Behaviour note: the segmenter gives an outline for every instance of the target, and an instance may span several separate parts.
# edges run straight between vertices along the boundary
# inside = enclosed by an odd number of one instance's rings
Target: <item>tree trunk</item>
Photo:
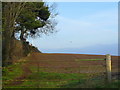
[[[14,28],[15,21],[21,10],[22,6],[23,3],[19,3],[9,2],[5,2],[7,3],[3,5],[5,5],[2,11],[3,11],[3,15],[2,15],[4,20],[3,25],[3,31],[4,29],[3,34],[3,44],[2,42],[3,46],[3,50],[2,48],[3,55],[2,59],[3,57],[3,65],[7,65],[7,64],[12,61],[10,61],[12,57],[11,53],[13,48],[11,47],[14,46],[13,37],[14,39],[13,35],[14,31],[15,26]]]
[[[26,42],[26,38],[25,40],[24,35],[26,32],[26,31],[21,30],[20,39],[21,41]]]

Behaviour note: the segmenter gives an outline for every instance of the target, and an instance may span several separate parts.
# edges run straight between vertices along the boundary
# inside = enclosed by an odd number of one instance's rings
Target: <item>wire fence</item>
[[[57,86],[54,87],[67,87],[67,86],[71,87],[71,85],[77,84],[74,86],[78,87],[87,88],[92,87],[98,83],[105,84],[108,80],[108,72],[106,68],[107,68],[106,62],[106,58],[100,58],[94,59],[90,58],[86,59],[79,59],[78,56],[76,60],[76,57],[70,60],[57,60],[52,58],[46,59],[44,58],[38,59],[35,57],[34,56],[34,60],[23,60],[16,62],[12,63],[15,64],[22,63],[22,67],[21,67],[23,71],[22,75],[13,79],[9,80],[10,79],[4,79],[3,82],[5,83],[9,83],[3,85],[4,87],[11,86],[31,87],[35,87],[40,88],[43,86],[44,87],[51,87],[55,85]],[[8,64],[13,62],[11,61],[7,61]],[[37,85],[33,85],[35,82],[36,84]],[[25,82],[28,83],[28,84],[23,83]],[[30,83],[34,83],[32,84],[30,84]],[[4,66],[3,69],[4,71]],[[53,83],[54,85],[52,85]],[[57,83],[58,85],[56,85]],[[50,59],[52,60],[49,60]],[[7,76],[7,73],[6,74]],[[55,74],[52,74],[53,73]]]

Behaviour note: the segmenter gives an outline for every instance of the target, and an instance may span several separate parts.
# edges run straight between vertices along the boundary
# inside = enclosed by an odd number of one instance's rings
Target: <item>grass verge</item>
[[[27,61],[23,60],[20,60],[20,62],[15,63],[6,67],[3,67],[2,72],[2,78],[3,82],[2,83],[3,87],[7,85],[12,82],[13,82],[14,79],[22,75],[23,74],[22,65]]]

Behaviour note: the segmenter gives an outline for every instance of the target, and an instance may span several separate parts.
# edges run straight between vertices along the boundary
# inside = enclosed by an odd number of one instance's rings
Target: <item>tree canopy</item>
[[[54,26],[56,23],[57,22],[52,23],[49,18],[50,18],[51,12],[49,9],[50,8],[46,5],[45,4],[44,2],[29,2],[28,4],[27,2],[20,14],[16,20],[16,27],[15,32],[19,32],[21,33],[20,36],[20,40],[26,39],[28,36],[33,37],[33,36],[37,36],[42,33],[51,32],[53,31],[54,27]],[[47,26],[48,27],[44,28],[43,27]],[[46,30],[46,28],[49,29],[50,30]]]
[[[31,37],[36,37],[43,33],[45,34],[49,33],[53,33],[55,29],[54,28],[56,24],[55,20],[51,17],[56,15],[56,13],[53,13],[51,10],[51,8],[54,9],[53,7],[49,7],[45,2],[2,2],[2,20],[3,38],[3,51],[3,59],[8,60],[11,58],[12,58],[12,53],[14,49],[15,45],[14,39],[16,39],[15,34],[18,33],[20,34],[19,39],[22,41],[26,41],[26,38]]]

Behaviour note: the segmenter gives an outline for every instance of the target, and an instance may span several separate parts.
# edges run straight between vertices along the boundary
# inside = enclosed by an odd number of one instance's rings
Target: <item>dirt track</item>
[[[19,77],[15,78],[8,86],[14,86],[22,84],[27,77],[32,73],[28,66],[30,66],[27,64],[29,63],[25,64],[22,66],[23,74]]]

